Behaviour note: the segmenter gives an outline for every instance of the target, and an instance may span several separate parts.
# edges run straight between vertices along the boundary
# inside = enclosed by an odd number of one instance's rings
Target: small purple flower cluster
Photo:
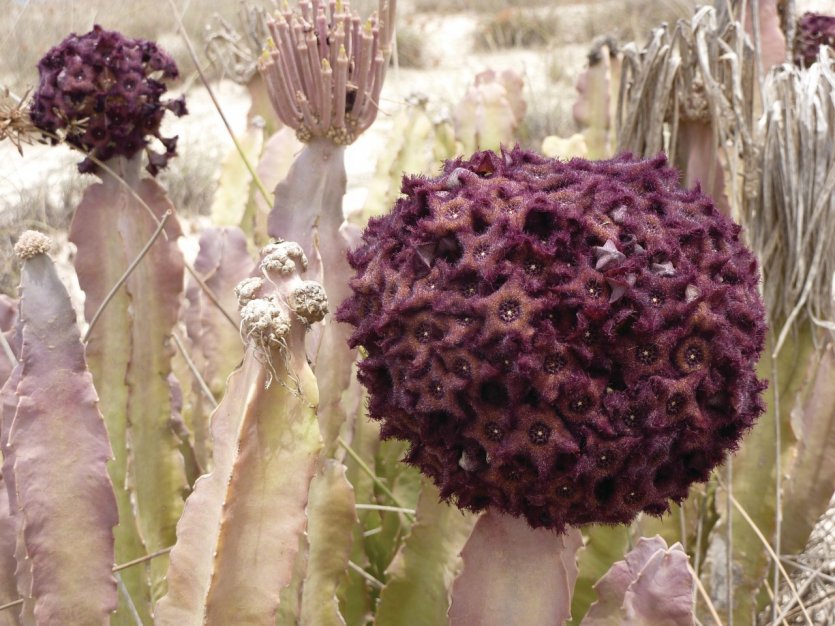
[[[160,135],[160,124],[166,108],[179,117],[187,113],[183,97],[162,102],[161,97],[166,91],[164,80],[177,78],[178,70],[173,59],[153,42],[127,38],[117,32],[104,30],[96,24],[91,32],[81,36],[72,34],[46,54],[38,64],[40,82],[32,102],[30,114],[34,124],[49,135],[54,144],[60,135],[68,143],[102,161],[118,156],[131,157],[148,145],[150,137],[156,137],[163,145],[164,153],[148,149],[148,171],[153,175],[166,166],[168,159],[176,154],[177,137],[166,138]],[[88,157],[78,165],[81,172],[96,172],[96,164]]]
[[[407,460],[436,481],[444,497],[476,512],[490,506],[560,532],[567,525],[629,522],[641,510],[658,516],[668,510],[670,500],[681,501],[694,481],[703,481],[765,409],[755,366],[764,344],[765,326],[757,262],[739,239],[740,228],[716,210],[711,200],[697,189],[684,190],[663,156],[641,161],[627,155],[606,161],[556,161],[519,148],[447,162],[441,177],[405,177],[402,197],[389,215],[372,220],[349,260],[357,273],[350,283],[354,294],[338,309],[338,319],[356,326],[350,344],[364,347],[368,356],[359,364],[359,377],[370,393],[370,416],[382,421],[382,435],[410,441]]]
[[[819,49],[823,44],[835,49],[835,16],[807,12],[798,20],[794,45],[795,64],[801,67],[808,67],[817,61]]]

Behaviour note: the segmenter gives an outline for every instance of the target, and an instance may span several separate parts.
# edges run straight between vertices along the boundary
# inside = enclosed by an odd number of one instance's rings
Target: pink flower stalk
[[[686,496],[690,483],[704,480],[764,410],[755,365],[764,345],[765,327],[757,261],[739,238],[740,229],[697,189],[684,190],[663,156],[641,161],[626,155],[607,161],[557,161],[517,148],[498,155],[488,151],[448,162],[438,178],[406,177],[402,197],[389,215],[372,220],[349,259],[356,272],[352,296],[338,309],[337,318],[356,327],[350,345],[363,346],[368,355],[359,365],[359,377],[370,393],[369,416],[382,421],[382,436],[405,439],[412,445],[406,459],[438,483],[442,496],[476,512],[490,507],[561,532],[567,525],[629,523],[641,510],[658,516]]]
[[[307,143],[316,138],[326,138],[338,145],[348,145],[375,120],[386,67],[390,58],[396,0],[379,0],[379,10],[363,24],[358,15],[350,13],[349,1],[302,0],[296,12],[287,8],[267,21],[272,37],[258,66],[265,79],[272,104],[283,123],[295,129],[300,140]]]

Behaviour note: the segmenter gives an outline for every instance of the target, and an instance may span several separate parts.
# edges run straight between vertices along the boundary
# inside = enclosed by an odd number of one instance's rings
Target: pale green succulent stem
[[[389,497],[399,509],[402,509],[404,514],[410,521],[415,522],[414,514],[405,512],[408,510],[398,499],[393,493],[371,469],[359,455],[349,446],[341,436],[337,438],[337,442],[357,464],[363,472],[367,474],[383,493]]]
[[[794,598],[801,610],[808,625],[813,626],[813,622],[802,600],[799,595],[796,587],[781,563],[780,559],[760,530],[745,510],[736,499],[729,491],[728,496],[729,501],[737,510],[740,515],[748,524],[754,533],[762,543],[764,547],[769,554],[782,575]]]

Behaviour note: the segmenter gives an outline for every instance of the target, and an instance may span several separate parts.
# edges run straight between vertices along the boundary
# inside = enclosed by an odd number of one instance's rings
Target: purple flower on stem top
[[[115,156],[131,157],[141,149],[146,148],[149,156],[148,170],[153,176],[167,164],[168,159],[176,154],[176,137],[166,139],[160,135],[160,125],[165,108],[180,116],[187,113],[183,98],[161,102],[166,87],[162,80],[177,78],[178,71],[173,59],[150,41],[127,38],[117,32],[104,30],[96,24],[91,32],[81,36],[72,34],[46,54],[38,64],[40,82],[32,102],[30,113],[34,125],[50,135],[54,143],[58,135],[68,143],[100,160],[106,160]],[[156,153],[147,147],[151,136],[163,142],[164,152]],[[81,172],[94,172],[97,166],[89,157],[78,165]]]
[[[370,221],[359,248],[350,253],[353,295],[339,308],[337,318],[356,327],[350,344],[366,348],[359,375],[370,394],[370,416],[383,421],[382,436],[404,438],[412,444],[406,460],[434,479],[444,496],[473,511],[492,507],[560,532],[567,525],[629,522],[640,511],[658,515],[668,510],[669,500],[682,501],[693,481],[703,481],[764,410],[761,394],[766,385],[754,373],[766,331],[756,260],[739,239],[740,228],[720,213],[699,189],[684,190],[663,156],[641,161],[627,155],[606,161],[557,161],[517,148],[497,155],[489,151],[447,162],[440,178],[405,177],[403,194],[389,215]]]
[[[823,45],[835,48],[835,16],[807,12],[798,20],[794,46],[795,64],[802,67],[808,67],[817,60],[819,48]]]

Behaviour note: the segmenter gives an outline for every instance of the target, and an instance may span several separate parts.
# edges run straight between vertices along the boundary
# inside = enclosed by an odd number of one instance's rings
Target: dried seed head
[[[264,351],[283,347],[286,337],[290,330],[291,321],[289,315],[284,309],[272,296],[264,298],[257,298],[250,301],[240,309],[240,313],[242,334],[248,339],[254,341],[257,347]]]
[[[31,144],[36,133],[36,128],[32,122],[29,113],[28,93],[18,101],[11,93],[7,87],[0,91],[0,141],[8,139],[17,149],[22,156],[22,147],[24,143]]]
[[[404,194],[390,214],[369,223],[360,247],[348,255],[356,274],[353,293],[338,310],[337,318],[355,326],[351,344],[364,346],[368,355],[359,365],[359,378],[369,390],[371,417],[385,422],[384,428],[409,441],[417,452],[408,458],[463,507],[480,510],[489,505],[514,515],[524,515],[531,525],[562,529],[566,524],[628,522],[641,510],[661,512],[696,479],[701,480],[764,409],[754,366],[764,341],[764,315],[755,260],[739,239],[739,229],[696,190],[682,189],[663,158],[638,160],[626,155],[607,161],[554,161],[517,148],[499,155],[487,151],[447,163],[441,177],[404,179]],[[587,485],[585,498],[574,498],[544,485]],[[685,245],[694,234],[710,234],[712,245]],[[716,408],[717,388],[736,400]],[[476,445],[490,454],[490,463],[477,463]],[[717,437],[718,428],[733,424],[732,436]],[[532,258],[541,266],[532,278],[529,265]],[[701,301],[710,303],[708,320]]]
[[[261,254],[262,254],[261,267],[262,271],[278,272],[282,274],[289,274],[296,270],[296,262],[301,266],[299,272],[306,270],[308,263],[306,255],[300,245],[294,242],[279,241],[279,242],[269,244],[262,249]]]
[[[235,288],[235,294],[238,301],[239,307],[243,307],[256,297],[264,282],[263,278],[257,277],[248,277],[241,281]]]
[[[290,308],[301,318],[308,324],[321,321],[328,312],[328,301],[324,289],[320,283],[313,281],[303,281],[302,284],[294,288],[291,292],[289,299]]]
[[[27,230],[22,233],[14,247],[15,253],[20,260],[24,261],[40,254],[47,254],[50,250],[52,246],[52,240],[46,235],[37,231]]]

